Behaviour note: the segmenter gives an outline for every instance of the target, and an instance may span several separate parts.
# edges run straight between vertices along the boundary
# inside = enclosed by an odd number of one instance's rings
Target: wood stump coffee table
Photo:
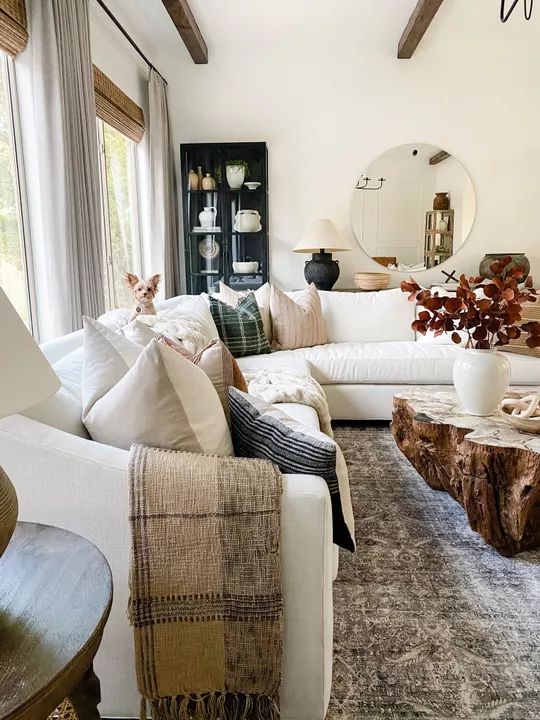
[[[484,418],[467,415],[460,406],[455,392],[416,388],[394,396],[392,431],[399,448],[432,489],[445,491],[464,507],[471,527],[503,555],[510,556],[521,551],[540,547],[540,436],[522,432],[495,417]]]

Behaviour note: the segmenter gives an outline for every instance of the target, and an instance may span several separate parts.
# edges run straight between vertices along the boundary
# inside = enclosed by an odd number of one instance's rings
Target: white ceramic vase
[[[245,170],[243,166],[233,165],[227,165],[226,170],[226,175],[227,181],[231,189],[240,189],[244,183],[245,177]]]
[[[453,382],[458,396],[465,411],[469,414],[479,416],[489,416],[493,415],[503,398],[510,384],[510,364],[507,358],[496,350],[461,349],[453,367]]]
[[[204,210],[199,213],[199,219],[201,228],[212,228],[216,226],[217,210],[215,207],[204,207]]]

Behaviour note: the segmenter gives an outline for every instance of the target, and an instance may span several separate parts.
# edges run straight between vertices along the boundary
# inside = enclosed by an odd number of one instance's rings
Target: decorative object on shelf
[[[253,181],[254,182],[246,182],[244,183],[247,188],[251,191],[253,191],[257,189],[262,185],[260,184],[262,183]]]
[[[439,220],[438,220],[436,224],[436,228],[437,232],[444,232],[448,231],[448,220],[443,217]]]
[[[511,4],[507,11],[506,8],[506,0],[501,0],[500,15],[500,19],[502,23],[506,23],[510,17],[517,6],[520,0],[511,0]],[[525,20],[529,21],[532,16],[534,0],[523,0],[524,6],[524,14]]]
[[[378,178],[377,182],[380,184],[374,186],[370,186],[370,182],[372,182],[372,178],[362,175],[361,176],[354,189],[363,190],[379,190],[383,188],[383,183],[387,181],[387,179],[382,177]]]
[[[441,211],[450,209],[450,200],[448,196],[448,192],[436,192],[433,202],[433,210]]]
[[[202,180],[203,182],[203,175],[202,166],[198,166],[197,168],[198,184],[198,188],[199,190],[203,189]]]
[[[3,351],[0,355],[0,375],[2,379],[2,390],[0,394],[0,418],[21,412],[44,401],[55,393],[60,387],[59,380],[19,316],[2,290],[0,288],[0,324],[2,332]],[[18,504],[15,490],[7,475],[0,466],[0,557],[7,546],[14,530],[18,513]]]
[[[351,249],[348,243],[341,238],[334,224],[330,219],[320,218],[312,221],[307,231],[298,244],[294,247],[293,252],[302,253],[312,253],[312,259],[305,262],[304,276],[309,285],[312,281],[318,290],[331,290],[338,278],[340,273],[338,261],[332,259],[332,252],[347,251]]]
[[[245,179],[249,174],[249,170],[248,163],[243,160],[228,160],[226,163],[226,175],[227,181],[231,189],[240,189],[244,183]]]
[[[247,274],[252,273],[257,273],[259,268],[259,263],[256,261],[236,261],[232,263],[233,271],[240,274],[245,273]]]
[[[523,431],[536,434],[540,433],[540,394],[536,393],[513,392],[509,392],[502,401],[500,415],[505,421]]]
[[[206,260],[214,260],[219,256],[220,252],[220,245],[216,238],[208,237],[198,243],[198,249],[200,256]]]
[[[201,228],[208,229],[216,227],[217,209],[212,206],[209,207],[204,207],[203,211],[199,212],[199,219]]]
[[[211,175],[210,173],[206,173],[205,177],[202,180],[202,189],[207,191],[211,191],[215,189],[216,187],[216,183],[214,179]]]
[[[432,330],[436,338],[445,333],[450,335],[453,342],[461,346],[465,340],[465,347],[455,362],[453,376],[455,389],[466,412],[471,415],[488,416],[494,413],[508,388],[510,380],[510,365],[508,359],[497,352],[498,348],[507,346],[512,339],[520,338],[523,332],[528,335],[526,343],[529,348],[540,348],[540,322],[521,323],[522,304],[528,302],[536,302],[538,293],[532,286],[532,279],[525,288],[518,287],[518,279],[523,271],[518,267],[508,269],[512,262],[512,257],[506,257],[491,264],[494,282],[487,281],[481,276],[468,278],[462,274],[454,296],[440,296],[438,291],[420,287],[414,279],[400,283],[402,291],[409,293],[409,301],[417,303],[419,310],[418,317],[412,324],[412,329],[423,335]]]
[[[376,272],[358,272],[353,275],[353,279],[357,287],[365,291],[377,291],[386,289],[390,283],[391,277],[389,274]]]
[[[522,271],[521,275],[517,276],[517,280],[521,283],[526,281],[530,272],[530,262],[524,253],[497,253],[495,254],[486,254],[482,260],[479,267],[479,274],[486,279],[493,279],[494,275],[492,270],[492,266],[496,261],[500,261],[506,258],[510,258],[512,262],[504,267],[504,273],[507,273],[519,267]]]
[[[196,172],[191,168],[188,174],[188,187],[190,191],[195,191],[199,189],[199,178]]]
[[[248,233],[261,231],[262,227],[260,213],[256,210],[240,210],[236,213],[234,227],[235,232],[244,232]]]

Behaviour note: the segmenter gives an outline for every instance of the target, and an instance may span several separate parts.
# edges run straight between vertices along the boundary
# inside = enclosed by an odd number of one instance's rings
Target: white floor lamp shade
[[[5,294],[0,287],[0,335],[2,342],[0,353],[0,418],[19,412],[38,404],[54,394],[60,388],[60,381]],[[2,555],[10,539],[16,524],[18,509],[16,493],[9,479],[0,466],[0,556]]]

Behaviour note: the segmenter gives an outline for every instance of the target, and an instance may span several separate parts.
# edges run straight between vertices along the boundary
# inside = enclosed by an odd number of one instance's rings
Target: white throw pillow
[[[230,432],[220,400],[206,373],[170,347],[153,340],[142,351],[137,361],[103,396],[94,403],[84,418],[85,424],[93,440],[128,450],[133,443],[145,444],[153,447],[224,456],[234,455]]]
[[[136,318],[123,327],[116,331],[129,340],[144,347],[153,339],[157,338],[157,335],[149,324],[141,322],[139,318]]]
[[[23,415],[71,434],[86,438],[90,437],[81,420],[81,384],[83,353],[83,348],[78,348],[51,366],[62,383],[61,388],[50,398],[39,404],[26,410]]]
[[[83,339],[82,401],[82,414],[83,422],[86,426],[85,417],[95,402],[102,397],[123,377],[129,368],[133,366],[142,351],[142,347],[126,338],[97,321],[84,316],[83,321],[84,334]]]
[[[218,337],[217,327],[214,336],[211,336],[211,332],[207,324],[198,313],[187,314],[183,309],[174,309],[162,312],[155,316],[151,315],[140,316],[123,329],[125,336],[134,341],[145,345],[151,339],[147,331],[143,331],[135,324],[145,325],[155,334],[161,334],[179,343],[191,354],[196,354]],[[206,310],[210,313],[204,302]],[[215,323],[211,317],[214,328]]]

